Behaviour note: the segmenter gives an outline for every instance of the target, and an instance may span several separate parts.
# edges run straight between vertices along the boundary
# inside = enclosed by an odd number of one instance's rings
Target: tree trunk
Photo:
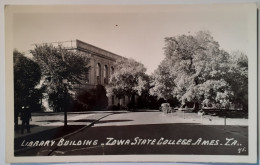
[[[131,99],[133,107],[133,111],[135,111],[135,94],[132,94],[132,98]]]

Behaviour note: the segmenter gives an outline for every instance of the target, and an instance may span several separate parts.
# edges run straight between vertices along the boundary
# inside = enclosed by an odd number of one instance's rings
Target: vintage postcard
[[[257,12],[256,4],[166,5],[9,5],[5,6],[6,64],[6,157],[8,163],[37,162],[206,162],[251,163],[256,162],[257,148]]]

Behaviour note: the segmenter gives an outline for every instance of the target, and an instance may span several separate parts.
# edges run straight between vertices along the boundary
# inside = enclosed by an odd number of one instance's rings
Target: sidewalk
[[[32,120],[30,123],[31,130],[30,128],[31,133],[27,133],[26,129],[24,130],[24,134],[21,134],[21,131],[16,131],[14,135],[15,139],[20,138],[22,137],[26,139],[26,136],[33,136],[38,133],[55,129],[59,128],[64,126],[64,114],[62,113],[51,113],[43,115],[42,112],[40,115],[36,113],[32,115]],[[69,128],[70,126],[70,131],[74,132],[76,127],[81,128],[86,127],[90,125],[94,122],[108,115],[115,113],[115,112],[89,112],[85,113],[68,113],[67,118],[67,124]],[[19,125],[21,126],[21,121],[19,121]]]

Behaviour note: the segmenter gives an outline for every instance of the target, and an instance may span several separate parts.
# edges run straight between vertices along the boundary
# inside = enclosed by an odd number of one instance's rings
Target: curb
[[[95,123],[104,118],[111,115],[115,114],[117,113],[112,113],[108,114],[99,118],[87,125],[75,131],[60,137],[55,139],[49,139],[52,140],[56,140],[54,141],[61,139],[61,138],[65,138],[73,135],[79,132],[80,132],[85,129],[94,125]],[[21,149],[17,149],[19,150],[14,151],[14,154],[18,154],[22,152],[24,152],[31,149],[37,148],[39,146],[34,146],[32,147],[28,147]],[[59,147],[57,147],[53,149],[48,155],[48,156],[54,151]]]

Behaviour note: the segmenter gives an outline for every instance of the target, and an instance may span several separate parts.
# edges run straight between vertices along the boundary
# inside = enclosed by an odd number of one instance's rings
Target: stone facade
[[[105,86],[108,84],[110,76],[114,71],[114,64],[117,59],[122,58],[126,58],[108,51],[89,44],[79,40],[74,40],[76,41],[70,41],[72,42],[67,45],[64,46],[68,49],[79,51],[82,52],[87,55],[86,56],[90,57],[90,68],[88,76],[87,74],[86,82],[84,82],[80,85],[76,86],[77,90],[80,90],[84,88],[86,89],[90,89],[94,88],[99,84]],[[127,97],[120,99],[120,100],[114,96],[108,98],[109,105],[118,105],[125,106],[129,103],[129,98]]]

